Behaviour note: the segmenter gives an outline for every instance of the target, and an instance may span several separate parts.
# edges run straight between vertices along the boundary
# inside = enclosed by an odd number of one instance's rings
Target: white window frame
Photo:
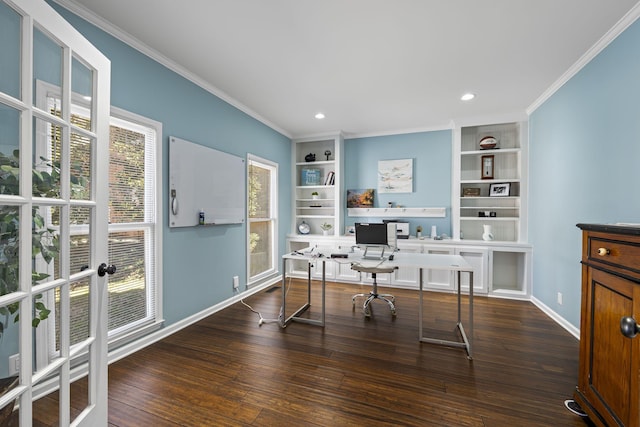
[[[152,298],[155,302],[155,315],[136,322],[130,323],[127,328],[122,327],[108,332],[110,349],[160,328],[163,322],[162,279],[162,236],[163,222],[162,209],[163,205],[162,178],[162,123],[153,120],[119,108],[111,106],[110,126],[125,122],[129,128],[137,126],[144,128],[150,128],[154,130],[155,136],[155,151],[153,158],[149,158],[149,151],[145,150],[145,163],[153,161],[155,169],[155,183],[150,182],[149,176],[145,176],[146,183],[145,188],[145,198],[155,197],[154,213],[145,212],[145,222],[133,226],[129,224],[109,224],[108,229],[109,233],[121,231],[139,230],[145,228],[150,230],[145,243],[145,264],[150,265],[148,258],[151,254],[152,238],[155,243],[155,247],[153,252],[154,266],[145,277],[147,293],[147,299]],[[149,286],[150,273],[155,280],[155,286]]]
[[[247,265],[246,274],[248,287],[254,286],[276,275],[278,271],[278,265],[277,261],[279,250],[277,229],[278,231],[278,177],[279,167],[277,163],[271,161],[249,153],[247,157],[246,179],[247,185],[246,238],[246,255]],[[271,178],[270,187],[271,191],[270,198],[270,218],[249,218],[249,188],[250,182],[249,171],[251,163],[255,163],[261,167],[267,168],[271,170]],[[271,268],[255,276],[251,277],[251,259],[250,246],[251,222],[262,222],[264,221],[270,221],[271,225]]]

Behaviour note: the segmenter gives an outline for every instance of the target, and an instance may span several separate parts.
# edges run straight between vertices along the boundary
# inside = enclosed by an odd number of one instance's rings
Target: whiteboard
[[[199,226],[199,212],[204,210],[205,225],[237,224],[245,222],[246,184],[245,159],[223,152],[171,136],[169,136],[169,227]]]

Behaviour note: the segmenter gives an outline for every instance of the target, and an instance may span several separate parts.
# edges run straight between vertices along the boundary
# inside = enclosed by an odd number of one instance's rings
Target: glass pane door
[[[1,0],[0,5],[0,256],[0,359],[9,361],[8,366],[0,363],[0,378],[18,376],[18,381],[10,392],[0,396],[0,407],[11,407],[18,401],[20,426],[29,426],[50,419],[57,425],[107,425],[106,292],[106,279],[98,267],[103,262],[107,265],[107,204],[108,130],[110,62],[42,0]],[[59,406],[54,409],[49,407],[46,414],[33,413],[32,398],[40,389],[57,387]],[[88,383],[83,396],[71,404],[71,368],[87,360],[86,369]],[[55,329],[57,356],[50,357],[35,346],[36,336],[49,328]],[[85,231],[83,243],[89,246],[88,256],[81,260],[75,258],[71,250],[78,238],[70,232],[73,222],[81,222]],[[79,321],[73,316],[71,301],[76,299],[88,300],[89,315]],[[87,112],[83,121],[75,120],[70,108],[80,101]],[[41,104],[36,95],[41,87],[47,88],[46,102]]]

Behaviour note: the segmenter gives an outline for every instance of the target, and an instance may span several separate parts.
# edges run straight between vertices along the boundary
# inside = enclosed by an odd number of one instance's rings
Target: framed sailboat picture
[[[378,193],[409,193],[413,192],[412,179],[413,159],[402,159],[400,160],[382,160],[378,162]]]

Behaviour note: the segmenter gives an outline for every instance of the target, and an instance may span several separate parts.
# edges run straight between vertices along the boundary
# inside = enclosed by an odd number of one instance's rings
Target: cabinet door
[[[361,273],[351,268],[351,263],[346,261],[335,261],[334,263],[336,266],[336,280],[340,281],[349,282],[360,282],[360,275]]]
[[[424,269],[423,285],[424,289],[433,289],[450,291],[454,289],[454,283],[452,279],[452,275],[450,271]],[[433,254],[443,254],[450,255],[454,252],[453,248],[434,247],[424,246],[424,253]]]
[[[640,365],[640,337],[630,338],[623,336],[620,330],[620,319],[631,315],[636,321],[640,320],[640,295],[639,286],[630,281],[593,268],[586,268],[587,272],[583,279],[582,324],[581,330],[579,391],[604,420],[607,425],[637,426],[639,421],[638,412]],[[596,416],[591,416],[592,421],[599,423]]]
[[[488,293],[487,279],[488,263],[488,250],[484,249],[470,248],[458,248],[454,251],[456,255],[461,255],[473,268],[473,279],[474,293],[480,293],[484,294]],[[461,274],[461,283],[456,285],[461,286],[462,292],[468,292],[469,288],[469,274]]]
[[[287,272],[286,272],[288,276],[303,277],[307,277],[308,271],[308,262],[303,259],[298,260],[294,259],[287,260]],[[287,248],[289,252],[300,251],[307,249],[310,245],[310,241],[288,241],[287,243],[288,247]]]
[[[394,285],[405,288],[418,289],[419,287],[419,269],[412,267],[400,267],[395,271],[391,277],[391,280]],[[420,252],[421,248],[419,247],[409,247],[401,249],[401,253],[415,253]]]
[[[325,264],[325,279],[327,280],[331,279],[335,279],[336,275],[336,264],[330,260],[324,261],[320,260],[312,261],[311,274],[312,278],[320,280],[322,279],[322,273],[323,263]]]

